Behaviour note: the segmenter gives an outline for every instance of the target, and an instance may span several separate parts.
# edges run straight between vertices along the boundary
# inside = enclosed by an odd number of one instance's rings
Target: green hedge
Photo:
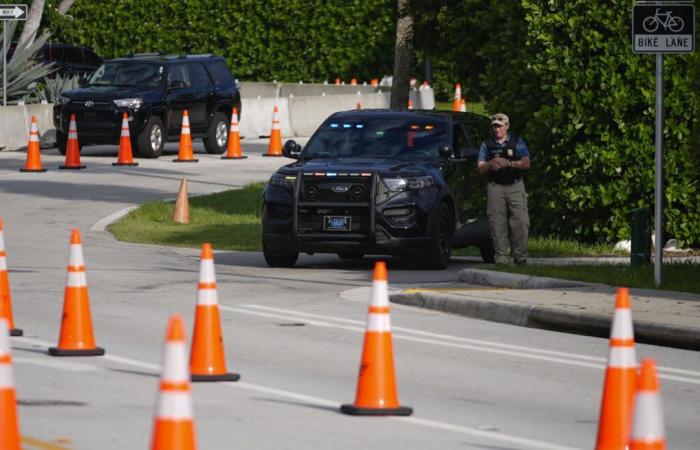
[[[45,21],[54,32],[54,40],[90,45],[104,58],[121,56],[135,52],[194,53],[212,53],[225,57],[237,78],[243,80],[322,81],[339,76],[347,82],[352,76],[364,81],[392,72],[393,50],[395,34],[395,2],[391,0],[327,2],[322,0],[239,0],[235,1],[209,0],[162,0],[76,1],[69,11],[72,20],[59,18],[54,9],[59,0],[48,0]]]

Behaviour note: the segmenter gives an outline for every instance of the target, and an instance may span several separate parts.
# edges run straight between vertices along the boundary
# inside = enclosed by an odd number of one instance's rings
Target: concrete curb
[[[519,303],[508,301],[454,298],[446,294],[419,292],[409,290],[390,296],[390,301],[398,304],[420,307],[485,320],[520,326],[552,330],[608,338],[610,331],[612,313],[608,315],[568,311],[527,303]],[[700,350],[700,329],[634,320],[635,339],[639,342],[684,349]]]
[[[603,286],[604,285],[577,281],[527,275],[478,269],[464,269],[460,272],[458,280],[461,282],[475,284],[516,289],[551,289],[578,287]]]

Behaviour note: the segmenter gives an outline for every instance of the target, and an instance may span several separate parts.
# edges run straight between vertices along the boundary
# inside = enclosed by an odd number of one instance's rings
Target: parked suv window
[[[211,84],[209,77],[203,65],[199,63],[192,63],[188,65],[190,76],[191,83],[193,87],[200,87],[207,86]]]
[[[174,64],[170,66],[168,77],[168,83],[171,83],[175,81],[179,81],[183,82],[187,86],[191,86],[189,74],[185,68],[185,64]]]
[[[215,61],[207,65],[210,72],[210,74],[214,81],[214,84],[219,85],[229,85],[234,83],[234,80],[226,65],[224,61]]]
[[[106,63],[99,67],[89,80],[89,85],[118,86],[139,86],[152,88],[160,86],[163,70],[163,65],[144,63],[135,63],[127,64],[116,62],[114,63]]]

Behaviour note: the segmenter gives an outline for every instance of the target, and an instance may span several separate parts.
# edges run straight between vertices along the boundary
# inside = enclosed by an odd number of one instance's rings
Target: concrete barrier
[[[328,95],[319,97],[294,97],[289,99],[292,128],[295,136],[310,136],[327,117],[335,112],[355,109],[358,101],[358,95]],[[374,108],[388,108],[390,94],[386,93],[373,93],[362,95],[359,100],[362,104],[363,109]]]
[[[285,83],[280,86],[279,96],[288,98],[291,93],[294,97],[303,96],[320,96],[325,93],[327,95],[346,95],[355,94],[359,91],[363,94],[369,94],[379,92],[377,87],[358,85],[354,86],[350,85],[336,85],[311,83],[299,84]]]
[[[242,115],[239,127],[241,138],[255,139],[269,136],[271,130],[274,108],[276,104],[279,109],[279,117],[282,137],[290,137],[294,135],[292,130],[290,121],[288,100],[285,98],[242,98]]]
[[[274,105],[278,105],[281,131],[282,137],[310,136],[327,117],[334,112],[355,109],[359,100],[363,109],[382,108],[390,108],[390,93],[389,89],[364,86],[309,84],[293,84],[242,82],[240,86],[242,95],[242,113],[239,129],[242,138],[253,139],[269,136],[271,128]],[[23,148],[27,145],[32,114],[36,115],[43,148],[55,145],[55,132],[52,121],[52,104],[0,107],[0,150],[15,150]],[[415,109],[432,109],[435,103],[432,89],[411,91]],[[296,95],[300,93],[307,93],[311,95]],[[277,96],[280,92],[288,95]]]
[[[52,104],[32,104],[30,105],[23,105],[0,107],[0,150],[14,150],[25,148],[28,143],[32,115],[37,116],[37,126],[39,130],[40,138],[42,147],[47,146],[52,146],[55,142],[55,131],[52,119]]]
[[[242,99],[248,98],[269,97],[279,97],[279,84],[272,82],[239,82],[239,87]]]

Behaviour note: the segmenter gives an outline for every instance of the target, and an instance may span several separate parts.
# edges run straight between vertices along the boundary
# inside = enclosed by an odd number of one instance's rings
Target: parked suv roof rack
[[[126,56],[129,58],[146,57],[161,56],[162,54],[163,53],[155,52],[146,52],[144,53],[133,53]]]

